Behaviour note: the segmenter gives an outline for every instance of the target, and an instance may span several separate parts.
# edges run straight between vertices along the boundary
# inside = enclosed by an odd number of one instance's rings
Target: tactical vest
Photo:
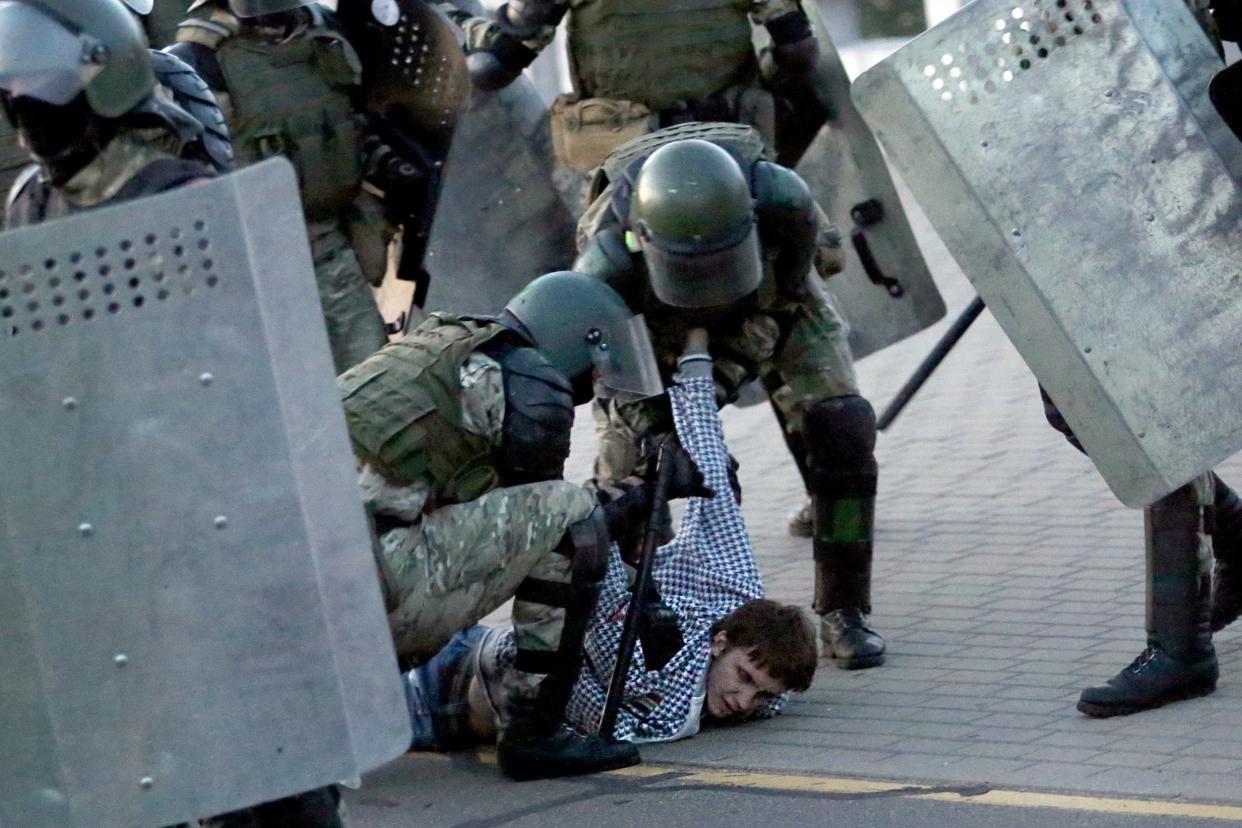
[[[613,184],[623,178],[627,170],[636,160],[648,157],[659,147],[677,140],[698,139],[709,141],[729,152],[744,170],[749,170],[758,160],[770,160],[767,149],[759,133],[751,126],[739,124],[693,122],[663,129],[628,141],[614,150],[598,168],[592,179],[588,197],[591,203],[578,222],[577,229],[578,246],[580,250],[593,238],[608,216],[610,198],[599,198],[607,193],[611,196]]]
[[[448,314],[435,313],[404,338],[392,343],[337,379],[347,423],[356,455],[390,480],[400,484],[429,479],[436,483],[435,504],[468,502],[494,488],[499,481],[489,438],[467,432],[462,426],[460,369],[480,346],[507,332],[499,323],[461,319]]]
[[[568,46],[574,83],[580,96],[627,100],[642,103],[654,111],[671,108],[682,102],[695,102],[732,85],[753,82],[757,68],[749,16],[752,0],[579,0],[572,5],[568,20]]]
[[[318,5],[306,7],[312,18],[310,26],[291,41],[276,43],[248,34],[247,26],[223,10],[212,11],[209,28],[186,23],[178,32],[178,40],[198,43],[214,50],[229,94],[230,114],[229,124],[238,166],[245,166],[278,154],[291,159],[298,172],[304,208],[309,221],[332,219],[353,202],[360,190],[363,171],[360,146],[363,136],[363,118],[356,113],[350,95],[361,83],[361,62],[356,52]]]

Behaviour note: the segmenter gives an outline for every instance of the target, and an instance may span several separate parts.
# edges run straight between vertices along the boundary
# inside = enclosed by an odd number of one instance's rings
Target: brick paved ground
[[[1242,648],[1234,631],[1217,636],[1223,677],[1216,695],[1125,718],[1092,721],[1075,712],[1078,690],[1111,676],[1144,646],[1141,514],[1118,504],[1089,463],[1045,424],[1033,377],[986,312],[898,421],[881,438],[874,623],[889,638],[889,661],[877,670],[846,672],[824,663],[811,690],[773,722],[709,733],[684,743],[644,749],[649,760],[857,775],[1241,801],[1242,742],[1234,736],[1242,722]],[[726,437],[741,463],[744,509],[771,595],[810,604],[810,543],[786,537],[785,514],[800,501],[799,480],[766,406],[725,412]],[[863,390],[880,410],[949,322],[864,361],[858,366]],[[924,237],[952,317],[973,297],[972,289],[934,238]],[[592,440],[586,416],[579,417],[572,470],[586,477]],[[1241,479],[1242,463],[1233,461],[1222,469]]]

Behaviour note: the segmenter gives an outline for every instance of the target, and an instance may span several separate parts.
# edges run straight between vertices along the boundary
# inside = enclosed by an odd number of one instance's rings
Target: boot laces
[[[1160,653],[1160,649],[1152,644],[1143,650],[1126,669],[1127,673],[1138,674],[1144,671],[1157,657]]]

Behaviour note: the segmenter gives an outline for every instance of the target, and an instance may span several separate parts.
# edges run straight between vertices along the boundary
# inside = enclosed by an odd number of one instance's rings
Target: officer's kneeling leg
[[[822,400],[812,405],[805,414],[802,433],[807,448],[809,479],[814,514],[814,554],[816,566],[815,611],[822,616],[821,635],[831,654],[846,668],[874,667],[883,662],[884,640],[867,626],[865,615],[871,611],[871,580],[874,510],[878,470],[875,458],[876,418],[870,403],[859,395],[849,395]]]

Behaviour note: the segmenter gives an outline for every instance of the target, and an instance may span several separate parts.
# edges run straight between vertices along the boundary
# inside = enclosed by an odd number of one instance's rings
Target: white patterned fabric
[[[661,671],[647,671],[639,643],[626,684],[626,693],[614,735],[619,739],[649,742],[683,738],[697,733],[704,679],[710,664],[710,629],[715,622],[749,600],[763,597],[763,586],[742,515],[728,481],[729,458],[716,405],[714,383],[710,378],[681,378],[669,392],[678,437],[705,476],[707,485],[717,493],[714,499],[691,498],[676,538],[657,552],[653,579],[662,598],[678,615],[685,645]],[[566,720],[583,731],[594,732],[603,707],[630,599],[629,575],[615,548],[588,633],[584,668],[567,709]],[[774,716],[783,704],[783,697],[769,704],[758,715]],[[512,632],[508,632],[501,649],[512,650]]]

